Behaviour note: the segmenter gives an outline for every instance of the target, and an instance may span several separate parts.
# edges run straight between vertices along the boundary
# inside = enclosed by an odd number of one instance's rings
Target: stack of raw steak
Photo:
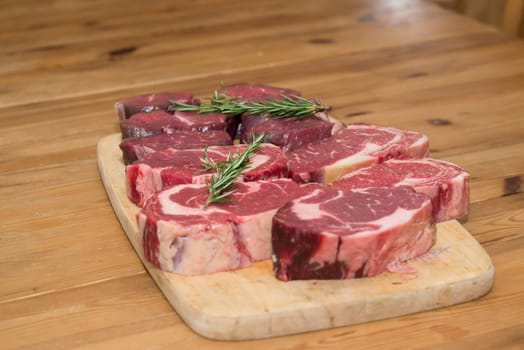
[[[181,92],[183,93],[165,93],[142,95],[118,102],[115,105],[115,109],[120,122],[128,119],[133,115],[142,112],[150,112],[158,110],[167,111],[170,105],[170,101],[175,100],[181,102],[192,104],[197,104],[200,102],[190,93]]]
[[[169,148],[180,149],[202,148],[208,145],[232,145],[232,140],[226,132],[222,131],[194,132],[195,131],[179,131],[169,134],[163,134],[145,137],[126,139],[122,141],[119,145],[123,153],[123,159],[125,164],[129,164],[141,159],[147,155],[156,151],[164,150]]]
[[[291,151],[305,145],[331,136],[343,128],[343,124],[335,119],[330,117],[323,112],[300,119],[294,118],[269,118],[265,115],[255,115],[245,114],[241,115],[240,142],[251,142],[253,134],[260,134],[265,133],[264,142],[272,143],[280,147],[286,152]],[[237,98],[246,102],[263,102],[267,100],[278,100],[285,96],[292,98],[301,95],[299,91],[290,89],[278,88],[261,85],[237,84],[225,87],[220,90],[230,96]]]
[[[187,275],[204,274],[247,267],[256,261],[272,258],[275,276],[282,280],[311,279],[342,279],[377,275],[393,265],[426,253],[435,243],[436,222],[456,219],[467,213],[469,197],[469,175],[455,164],[429,158],[429,139],[420,133],[367,124],[344,125],[322,112],[305,118],[274,119],[266,115],[201,115],[191,112],[170,112],[170,99],[197,105],[201,102],[188,93],[141,95],[115,104],[123,136],[121,147],[126,168],[126,185],[130,200],[142,208],[137,217],[143,240],[144,255],[149,262],[164,270]],[[264,132],[264,143],[250,159],[250,165],[234,183],[230,202],[215,203],[203,208],[208,196],[207,183],[213,171],[202,172],[201,161],[206,155],[217,163],[246,149],[243,144],[231,145],[237,136],[241,143]],[[298,91],[261,85],[238,84],[224,87],[220,91],[240,101],[249,102],[300,96]]]

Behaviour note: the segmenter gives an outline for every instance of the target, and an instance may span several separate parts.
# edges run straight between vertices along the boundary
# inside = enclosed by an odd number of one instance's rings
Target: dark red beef
[[[202,167],[201,160],[204,156],[204,149],[167,149],[160,151],[154,152],[126,167],[126,179],[127,193],[130,200],[139,206],[143,206],[146,200],[155,193],[175,185],[193,183],[207,183],[213,171],[201,172]],[[250,164],[240,178],[244,181],[266,180],[277,178],[286,177],[288,172],[287,167],[287,158],[280,148],[270,144],[262,144],[260,148],[250,159]],[[215,162],[225,161],[230,153],[235,155],[245,150],[246,145],[233,145],[231,146],[212,146],[207,148],[207,156]]]
[[[172,132],[174,130],[195,130],[205,132],[212,130],[224,130],[229,134],[231,138],[235,137],[240,120],[239,116],[234,116],[217,113],[199,114],[198,112],[177,111],[172,115],[176,120],[176,124],[165,128],[166,133]]]
[[[275,87],[267,85],[257,84],[248,84],[243,83],[239,84],[235,84],[227,86],[218,90],[227,94],[228,96],[235,97],[246,102],[262,102],[268,99],[281,99],[282,95],[291,96],[300,96],[300,91],[285,88]]]
[[[300,91],[260,84],[252,84],[240,83],[227,86],[218,91],[223,92],[230,96],[249,103],[254,102],[263,102],[269,99],[273,99],[277,100],[282,99],[282,95],[290,96],[301,96]],[[247,140],[242,134],[246,135],[250,133],[251,128],[265,120],[264,115],[250,115],[245,113],[241,115],[240,128],[238,135],[241,140]]]
[[[293,180],[302,183],[312,182],[329,183],[346,174],[357,169],[375,164],[391,158],[403,156],[420,158],[428,155],[429,149],[429,142],[426,136],[416,132],[399,130],[395,128],[364,124],[351,124],[329,138],[325,138],[318,142],[307,145],[288,153],[290,174]]]
[[[174,119],[172,114],[161,110],[156,110],[151,112],[142,112],[135,114],[129,118],[120,122],[120,127],[123,139],[130,138],[136,138],[162,134],[163,133],[168,133],[167,130],[171,130],[178,125],[177,121]]]
[[[184,112],[178,111],[173,114],[164,111],[156,110],[158,111],[137,113],[130,118],[121,122],[120,126],[123,138],[134,138],[162,134],[169,134],[179,130],[188,131],[197,131],[206,132],[212,130],[225,130],[231,137],[235,135],[238,122],[238,117],[216,113],[208,114],[199,114],[196,112]]]
[[[271,143],[282,148],[284,152],[292,151],[307,144],[317,142],[325,138],[330,137],[335,130],[338,131],[338,124],[322,119],[313,115],[301,119],[293,118],[260,118],[256,116],[243,116],[242,120],[247,123],[242,127],[241,140],[244,142],[251,142],[253,135],[257,135],[264,133],[264,142]],[[252,122],[249,118],[254,118]]]
[[[253,115],[245,113],[241,117],[240,141],[245,142],[250,142],[253,134],[265,133],[264,142],[275,144],[280,147],[286,152],[293,150],[301,146],[312,142],[316,142],[331,135],[340,130],[342,124],[331,118],[324,115],[312,116],[299,120],[292,118],[277,119],[275,118],[269,118],[264,115]],[[221,90],[227,94],[247,102],[263,102],[268,99],[281,100],[283,95],[290,97],[296,96],[300,96],[300,91],[256,84],[238,84],[229,86]]]
[[[145,137],[123,140],[119,146],[123,153],[123,159],[125,164],[129,164],[142,158],[148,154],[153,152],[170,148],[180,149],[201,148],[207,145],[231,145],[232,141],[229,135],[224,130],[213,130],[208,132],[186,131],[175,131],[170,134],[163,134]]]
[[[151,112],[157,110],[167,111],[170,104],[170,100],[175,100],[186,103],[193,104],[198,104],[199,102],[191,93],[182,92],[178,93],[159,93],[136,96],[126,100],[120,101],[115,104],[115,110],[120,121],[130,118],[134,114],[142,112]]]
[[[240,116],[240,120],[241,120],[239,129],[238,138],[244,142],[249,142],[251,139],[251,130],[268,119],[263,115],[254,115],[245,113]]]
[[[351,189],[377,187],[410,186],[417,192],[426,194],[431,198],[436,222],[440,222],[460,218],[467,213],[469,205],[469,174],[463,169],[449,162],[428,158],[420,159],[392,159],[370,167],[364,168],[346,175],[331,184],[338,188]]]
[[[388,265],[402,262],[426,253],[434,244],[436,237],[436,227],[433,221],[431,202],[427,195],[417,193],[411,188],[407,186],[388,188],[373,188],[354,190],[344,190],[325,186],[316,188],[308,194],[291,201],[279,209],[273,218],[272,233],[273,264],[276,277],[281,280],[324,279],[344,279],[378,275],[385,271]]]

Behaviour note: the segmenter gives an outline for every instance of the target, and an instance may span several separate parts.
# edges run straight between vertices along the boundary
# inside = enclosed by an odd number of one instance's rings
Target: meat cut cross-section
[[[342,123],[335,119],[330,117],[324,113],[320,113],[300,119],[296,118],[271,118],[264,114],[253,115],[248,113],[241,114],[240,142],[251,142],[253,135],[257,135],[264,134],[264,142],[274,144],[280,147],[286,152],[290,151],[312,142],[316,142],[324,138],[329,137],[343,127]],[[293,99],[300,95],[300,91],[257,84],[235,84],[223,88],[220,91],[235,99],[248,103],[259,102],[266,102],[269,100],[282,100],[284,96]]]
[[[123,153],[124,164],[129,164],[140,159],[153,152],[171,148],[179,149],[202,148],[208,145],[231,145],[232,141],[228,134],[224,131],[220,130],[203,132],[189,131],[177,131],[170,134],[163,134],[123,140],[119,146]]]
[[[200,102],[196,99],[194,99],[192,93],[182,92],[176,93],[155,93],[136,96],[122,101],[116,102],[114,107],[118,118],[121,121],[128,119],[133,115],[142,112],[150,112],[160,110],[167,111],[167,110],[171,103],[170,101],[174,100],[190,104],[197,104]]]
[[[373,276],[381,273],[391,264],[402,262],[425,253],[434,245],[436,234],[436,227],[433,220],[431,202],[427,195],[417,193],[409,186],[347,190],[337,189],[330,186],[324,186],[315,189],[310,193],[294,200],[280,208],[273,219],[272,232],[273,264],[276,277],[283,280],[320,279],[341,279]]]
[[[204,148],[183,150],[175,149],[168,149],[152,153],[126,167],[126,186],[129,199],[139,206],[143,206],[146,200],[156,192],[179,184],[200,183],[207,183],[210,175],[215,172],[211,170],[203,172],[201,161],[204,157]],[[260,149],[250,157],[248,166],[239,179],[245,181],[266,180],[276,178],[287,177],[288,172],[287,165],[287,158],[281,149],[271,144],[261,144]],[[229,154],[236,155],[246,150],[247,145],[232,145],[230,146],[217,146],[207,147],[206,156],[214,162],[222,162],[226,160]]]
[[[463,169],[449,162],[430,158],[420,159],[392,159],[384,162],[346,175],[332,184],[332,186],[349,189],[376,187],[409,186],[419,193],[425,193],[431,198],[436,222],[441,222],[459,218],[467,214],[469,203],[469,174]]]
[[[207,209],[202,209],[208,195],[207,186],[203,184],[195,184],[179,185],[160,192],[149,199],[137,216],[139,227],[143,240],[144,256],[151,263],[163,270],[186,275],[196,275],[237,269],[249,266],[255,261],[269,259],[271,255],[271,224],[274,213],[285,203],[310,191],[309,186],[301,186],[288,179],[278,179],[269,181],[238,182],[233,185],[234,192],[231,196],[231,202],[211,204]]]
[[[229,85],[219,89],[219,92],[224,93],[229,96],[249,103],[254,102],[263,102],[269,99],[278,99],[282,98],[282,95],[287,96],[300,96],[300,91],[292,89],[276,87],[262,84],[255,84],[240,83]]]
[[[469,174],[453,164],[429,158],[429,138],[421,133],[362,123],[346,125],[322,112],[298,118],[275,118],[267,113],[249,114],[252,108],[239,109],[239,115],[169,110],[173,100],[200,106],[200,101],[188,93],[163,93],[138,96],[115,104],[124,141],[120,143],[126,168],[127,193],[130,200],[141,208],[137,216],[146,260],[163,270],[185,275],[196,275],[234,270],[250,266],[255,261],[273,258],[274,273],[279,280],[322,279],[341,279],[374,276],[403,262],[426,253],[435,243],[436,223],[461,217],[468,212]],[[231,154],[240,154],[247,145],[240,144],[262,134],[265,142],[250,159],[251,164],[233,183],[231,193],[226,192],[230,201],[208,204],[210,178],[215,170],[202,170],[202,159],[206,157],[220,163]],[[236,84],[219,87],[210,103],[219,104],[221,98],[236,104],[260,103],[279,100],[302,100],[300,91],[258,84]],[[234,138],[241,143],[233,145]]]
[[[319,142],[310,144],[288,153],[290,174],[294,181],[306,183],[311,182],[329,183],[351,171],[378,163],[391,158],[403,156],[420,158],[428,155],[429,149],[429,141],[427,136],[416,132],[400,130],[395,128],[364,124],[351,124],[334,135]]]
[[[226,131],[232,138],[236,134],[236,130],[238,125],[238,118],[234,116],[229,116],[218,113],[200,115],[196,112],[182,112],[178,111],[173,114],[160,110],[156,110],[151,112],[144,112],[135,114],[129,118],[120,122],[120,127],[123,138],[135,138],[161,134],[171,134],[177,131],[193,131],[206,132],[212,130],[221,130]]]
[[[308,116],[300,119],[294,118],[269,118],[262,116],[242,115],[243,125],[241,135],[241,139],[245,142],[251,142],[253,136],[264,134],[264,142],[272,143],[280,147],[286,152],[292,151],[308,144],[317,142],[323,139],[330,137],[343,128],[342,124],[332,119],[324,114],[324,119],[315,115]]]

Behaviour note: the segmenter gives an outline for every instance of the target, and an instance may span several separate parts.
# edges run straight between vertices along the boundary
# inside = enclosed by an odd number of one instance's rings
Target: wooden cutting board
[[[119,148],[120,134],[114,134],[100,140],[97,151],[100,174],[113,207],[131,243],[152,277],[181,318],[196,332],[205,337],[223,340],[241,340],[271,337],[348,325],[413,313],[465,302],[482,296],[491,289],[493,282],[493,266],[490,258],[477,241],[456,220],[438,224],[437,243],[427,255],[408,262],[409,267],[415,270],[415,274],[384,273],[375,277],[339,281],[323,280],[281,282],[273,277],[271,261],[264,261],[242,270],[199,276],[182,276],[161,271],[144,260],[140,236],[135,218],[138,208],[127,199],[125,185],[125,169]]]

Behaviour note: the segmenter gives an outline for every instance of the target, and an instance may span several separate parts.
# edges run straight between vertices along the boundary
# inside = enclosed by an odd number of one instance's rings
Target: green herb
[[[207,144],[204,148],[204,154],[202,158],[200,158],[201,165],[202,167],[200,170],[196,171],[197,174],[202,173],[213,170],[213,171],[217,172],[219,167],[220,168],[226,165],[227,161],[222,161],[216,162],[208,156],[208,148]]]
[[[220,113],[232,115],[238,115],[246,112],[253,115],[264,114],[269,117],[280,118],[286,118],[291,117],[302,118],[318,112],[322,112],[330,110],[329,106],[322,104],[320,100],[316,98],[312,101],[299,96],[291,96],[281,95],[281,99],[267,99],[263,102],[246,102],[219,92],[215,89],[214,97],[210,99],[210,104],[193,105],[173,100],[170,101],[171,105],[167,108],[171,111],[195,111],[201,114],[212,113]]]
[[[204,156],[201,160],[203,168],[216,170],[216,176],[212,174],[208,187],[209,194],[204,206],[205,210],[211,203],[220,202],[228,202],[232,200],[228,197],[236,191],[230,188],[233,184],[236,178],[245,170],[249,163],[249,158],[259,149],[265,134],[260,134],[251,142],[243,152],[239,153],[235,156],[231,153],[228,154],[227,159],[223,162],[215,162],[207,156],[207,148]]]

